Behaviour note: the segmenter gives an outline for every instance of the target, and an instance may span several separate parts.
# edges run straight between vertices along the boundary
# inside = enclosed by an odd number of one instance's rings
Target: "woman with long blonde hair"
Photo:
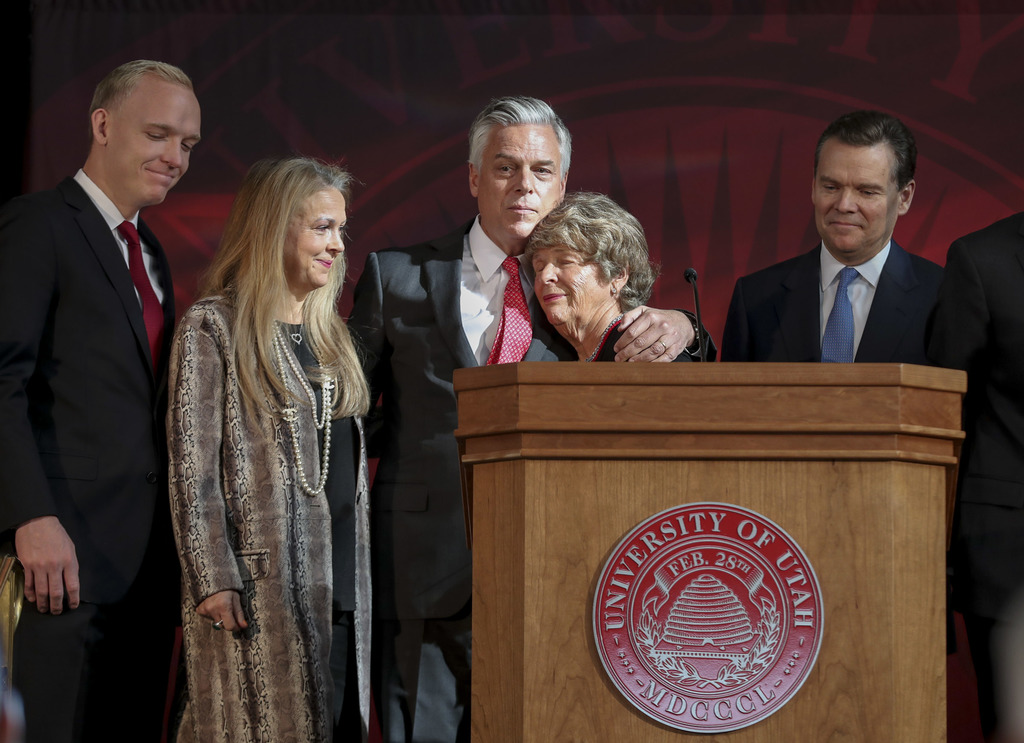
[[[341,595],[352,637],[341,640],[356,656],[358,700],[364,738],[369,704],[368,668],[369,584],[366,462],[360,418],[367,411],[369,394],[351,338],[335,307],[345,278],[344,239],[351,179],[345,170],[315,160],[298,157],[257,162],[249,171],[231,209],[220,246],[198,301],[186,312],[175,334],[170,364],[168,424],[172,513],[182,568],[182,608],[188,689],[179,741],[330,741],[332,725],[331,634]],[[338,560],[346,569],[331,578]]]

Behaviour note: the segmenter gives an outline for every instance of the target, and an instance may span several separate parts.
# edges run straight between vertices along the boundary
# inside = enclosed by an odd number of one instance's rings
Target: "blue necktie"
[[[839,283],[834,304],[826,324],[822,345],[821,362],[854,362],[854,324],[852,307],[848,294],[848,289],[853,280],[859,275],[854,267],[844,267],[839,273]]]

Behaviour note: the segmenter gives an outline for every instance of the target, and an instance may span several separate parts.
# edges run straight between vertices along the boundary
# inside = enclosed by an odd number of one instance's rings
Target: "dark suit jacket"
[[[361,341],[373,401],[382,398],[383,419],[378,451],[380,458],[374,481],[371,500],[375,606],[383,618],[440,618],[453,615],[465,606],[471,594],[471,555],[466,545],[457,444],[453,434],[457,426],[456,400],[452,382],[454,369],[478,366],[461,325],[460,290],[464,237],[473,222],[446,236],[411,248],[383,250],[369,255],[355,291],[350,327]],[[573,349],[551,329],[542,313],[532,308],[535,334],[525,361],[575,359]]]
[[[820,298],[820,246],[811,251],[737,280],[728,312],[722,346],[722,361],[819,362],[821,357]],[[942,276],[942,268],[933,262],[908,253],[893,241],[879,281],[858,349],[855,361],[929,364],[925,352],[925,328]]]
[[[965,440],[961,455],[957,524],[953,544],[955,591],[958,607],[982,616],[997,617],[1014,592],[1024,586],[1024,373],[1024,213],[1020,213],[955,241],[948,252],[945,274],[929,333],[928,352],[934,364],[968,371],[968,390],[964,410]]]
[[[166,360],[174,322],[173,292],[166,258],[152,233],[140,222],[141,238],[157,251],[164,292],[165,351],[158,377],[154,378],[142,312],[127,265],[105,221],[83,190],[69,177],[54,190],[18,197],[0,210],[0,529],[9,530],[37,516],[57,515],[73,541],[79,562],[82,600],[109,604],[124,596],[142,564],[157,506],[167,511],[166,469],[167,463],[164,431]]]

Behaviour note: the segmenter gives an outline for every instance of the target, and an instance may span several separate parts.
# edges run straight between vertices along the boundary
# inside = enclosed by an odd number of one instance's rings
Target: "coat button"
[[[149,472],[146,476],[146,480],[148,484],[156,484],[158,479],[157,475],[153,472]]]

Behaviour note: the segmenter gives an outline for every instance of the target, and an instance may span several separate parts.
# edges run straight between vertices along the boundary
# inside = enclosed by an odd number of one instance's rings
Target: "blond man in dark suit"
[[[14,684],[23,694],[29,742],[110,739],[111,724],[129,731],[135,741],[159,740],[176,615],[176,558],[170,537],[164,428],[167,351],[174,323],[173,290],[166,256],[138,214],[145,207],[160,203],[188,168],[190,153],[200,137],[200,109],[188,76],[172,65],[140,59],[117,68],[98,85],[90,113],[91,146],[83,169],[51,190],[19,197],[0,211],[0,528],[11,535],[25,571],[26,605],[15,638]]]

